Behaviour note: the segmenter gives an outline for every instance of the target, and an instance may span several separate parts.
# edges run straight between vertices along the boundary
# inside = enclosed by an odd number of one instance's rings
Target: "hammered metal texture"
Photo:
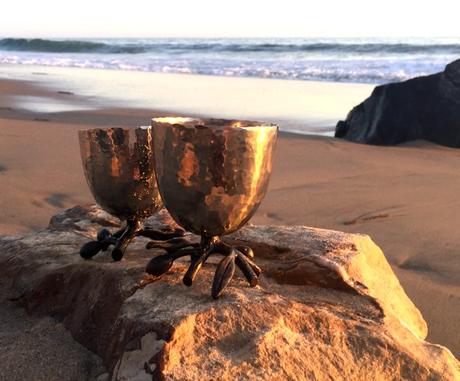
[[[79,131],[80,150],[85,176],[91,191],[97,203],[108,212],[121,219],[146,218],[159,210],[163,205],[159,194],[154,171],[152,131],[150,127],[141,127],[139,128],[114,128],[85,130]]]
[[[173,118],[158,118],[152,120],[155,164],[159,189],[166,207],[176,222],[189,231],[207,237],[218,236],[236,231],[248,221],[256,211],[266,192],[271,172],[278,127],[255,122],[209,119]]]

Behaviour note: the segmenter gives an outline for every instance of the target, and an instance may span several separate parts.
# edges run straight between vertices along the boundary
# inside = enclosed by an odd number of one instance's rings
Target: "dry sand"
[[[7,294],[0,282],[0,380],[9,381],[70,381],[103,380],[107,373],[100,358],[73,340],[70,334],[65,328],[63,324],[59,323],[48,317],[36,317],[28,316],[24,309],[15,302],[15,297]]]
[[[299,224],[331,229],[369,234],[383,250],[406,291],[421,310],[429,326],[429,341],[442,344],[451,349],[456,356],[460,357],[460,248],[460,216],[460,151],[423,142],[418,142],[396,147],[380,147],[354,144],[328,137],[302,136],[284,133],[280,136],[270,189],[265,200],[252,222],[259,224]],[[11,102],[5,94],[32,94],[60,99],[74,96],[36,88],[27,83],[1,80],[0,88],[0,234],[13,234],[46,227],[51,215],[64,208],[93,201],[85,182],[81,168],[76,130],[95,126],[132,125],[146,125],[154,114],[145,110],[117,109],[65,112],[46,114],[23,110]]]

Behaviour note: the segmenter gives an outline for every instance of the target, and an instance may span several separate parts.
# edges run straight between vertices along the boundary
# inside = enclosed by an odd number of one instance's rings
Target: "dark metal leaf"
[[[119,261],[123,258],[126,247],[126,246],[122,247],[115,247],[112,251],[112,259],[115,261]]]
[[[201,268],[205,260],[205,259],[202,254],[202,256],[197,258],[192,257],[192,260],[190,265],[188,269],[183,278],[183,282],[186,286],[190,287],[192,285],[194,278],[195,280],[196,275]]]
[[[258,283],[258,277],[250,265],[247,261],[247,258],[242,253],[237,250],[236,264],[239,268],[248,281],[251,287],[255,287]]]
[[[90,241],[83,245],[80,250],[80,254],[82,258],[86,259],[90,259],[102,250],[104,246],[101,242],[97,241]]]
[[[247,246],[236,246],[237,251],[238,250],[246,256],[250,258],[254,258],[254,254],[253,249]]]
[[[97,240],[99,241],[103,241],[110,237],[111,235],[111,234],[107,229],[103,229],[99,231],[97,235]]]
[[[149,228],[144,229],[137,232],[137,235],[143,236],[154,240],[166,240],[178,237],[182,237],[185,235],[185,231],[181,229],[169,230],[167,231],[157,230]]]
[[[146,247],[147,249],[151,249],[156,248],[163,249],[171,253],[172,253],[180,249],[188,247],[193,245],[193,243],[187,239],[186,238],[178,237],[174,237],[176,238],[169,239],[165,241],[161,240],[154,240],[147,243]]]
[[[170,256],[167,254],[165,254],[152,258],[146,267],[146,272],[151,275],[155,276],[159,276],[165,273],[172,267],[174,259]]]
[[[115,246],[112,252],[112,259],[115,261],[120,261],[123,257],[127,248],[130,243],[134,238],[138,227],[138,221],[128,224],[127,228],[119,238],[115,240]]]
[[[231,254],[223,258],[219,264],[215,274],[212,286],[212,291],[211,293],[213,298],[217,299],[221,294],[225,288],[229,283],[233,276],[235,271],[235,261],[236,255],[234,251]]]
[[[253,260],[248,257],[245,257],[246,261],[251,267],[258,277],[259,277],[262,272],[262,270]]]

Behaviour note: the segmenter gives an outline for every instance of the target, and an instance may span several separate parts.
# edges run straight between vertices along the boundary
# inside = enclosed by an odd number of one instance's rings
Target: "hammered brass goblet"
[[[90,189],[96,201],[103,209],[122,220],[126,220],[126,226],[112,235],[107,229],[101,230],[97,236],[97,240],[88,242],[81,248],[80,253],[83,258],[90,259],[99,252],[107,250],[113,244],[112,257],[115,261],[121,260],[128,245],[137,234],[157,240],[168,240],[185,234],[182,230],[176,230],[160,231],[142,228],[142,221],[162,208],[163,204],[157,186],[153,162],[153,151],[152,132],[150,127],[139,128],[101,128],[79,131],[80,148],[83,167],[86,179]]]
[[[152,258],[145,271],[157,277],[169,270],[175,260],[181,257],[191,256],[191,263],[183,279],[184,285],[191,286],[198,272],[210,255],[217,254],[224,256],[217,268],[212,287],[212,297],[219,297],[232,278],[237,265],[252,287],[257,284],[261,269],[253,262],[253,250],[246,246],[225,244],[221,236],[237,231],[252,217],[265,195],[269,181],[278,129],[276,125],[256,122],[212,119],[174,118],[157,118],[152,120],[152,129],[154,145],[155,168],[159,190],[166,208],[177,223],[187,230],[201,236],[200,244],[187,243],[180,248],[174,246],[165,254]]]

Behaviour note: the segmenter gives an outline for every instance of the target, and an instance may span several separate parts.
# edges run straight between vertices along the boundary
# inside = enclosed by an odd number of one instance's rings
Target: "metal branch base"
[[[112,250],[112,257],[114,261],[120,261],[123,257],[128,246],[136,236],[142,236],[159,241],[158,247],[163,247],[161,242],[184,236],[185,232],[181,229],[160,230],[156,230],[148,228],[142,228],[141,220],[135,219],[131,220],[128,220],[126,226],[112,234],[106,229],[100,230],[97,235],[97,240],[88,242],[81,247],[80,252],[81,257],[85,259],[90,259],[101,251],[106,251],[111,245],[115,246]],[[154,247],[151,242],[148,243],[149,247]]]
[[[231,280],[235,272],[236,266],[240,269],[251,287],[255,287],[258,283],[261,270],[253,260],[254,255],[252,249],[246,246],[232,246],[223,242],[219,236],[208,238],[203,236],[200,243],[192,243],[182,238],[169,241],[170,246],[164,245],[167,253],[153,258],[148,264],[146,268],[146,272],[155,276],[159,276],[167,272],[172,266],[174,261],[179,258],[187,256],[191,257],[191,263],[183,278],[183,283],[187,286],[191,286],[198,272],[210,256],[216,254],[225,256],[218,265],[213,281],[211,294],[213,298],[218,298],[222,293]]]

